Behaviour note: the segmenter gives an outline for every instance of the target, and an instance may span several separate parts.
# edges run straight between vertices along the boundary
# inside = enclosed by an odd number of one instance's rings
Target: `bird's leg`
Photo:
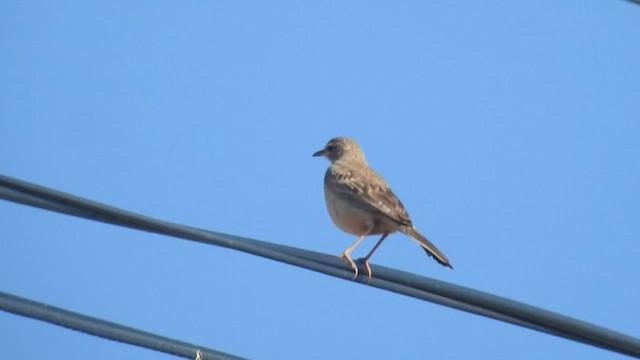
[[[368,275],[367,282],[367,283],[371,280],[372,272],[369,263],[368,264],[369,259],[375,251],[386,238],[389,234],[390,233],[384,233],[381,237],[371,250],[365,257],[358,260],[359,261],[363,262],[367,270]]]
[[[359,271],[357,266],[353,260],[351,259],[350,254],[361,241],[365,238],[366,234],[364,234],[357,238],[352,245],[348,248],[341,254],[340,253],[339,257],[346,259],[349,263],[352,269],[354,270],[355,274],[353,279],[355,280],[358,275]]]

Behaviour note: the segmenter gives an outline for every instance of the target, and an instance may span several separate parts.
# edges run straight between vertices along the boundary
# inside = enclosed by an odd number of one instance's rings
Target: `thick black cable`
[[[374,276],[368,284],[372,286],[515,324],[636,357],[640,357],[640,339],[539,308],[490,294],[448,283],[380,266],[372,265]],[[312,270],[349,280],[353,274],[349,266],[342,260],[337,257],[296,248],[225,234],[212,232],[158,220],[21,181],[0,175],[0,197],[11,201],[121,226],[187,239],[230,248],[306,268]],[[364,278],[359,276],[357,282],[365,282]]]
[[[113,340],[155,350],[189,359],[196,359],[198,350],[204,359],[221,360],[240,360],[245,358],[239,357],[214,350],[136,329],[100,319],[69,311],[46,304],[2,292],[0,292],[0,309],[11,313],[41,320],[67,328],[76,330]]]

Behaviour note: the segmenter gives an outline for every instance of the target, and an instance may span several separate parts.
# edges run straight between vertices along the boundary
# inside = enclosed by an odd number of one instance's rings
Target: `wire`
[[[198,351],[204,359],[225,360],[240,360],[245,358],[230,355],[225,353],[165,337],[81,314],[72,312],[45,304],[2,292],[0,292],[0,309],[19,315],[37,319],[101,337],[158,351],[191,359],[196,359]]]
[[[209,231],[155,219],[8,177],[0,175],[0,197],[15,202],[107,223],[233,249],[305,268],[352,281],[353,273],[349,265],[341,259],[334,256],[253,239]],[[374,275],[367,284],[375,287],[518,325],[617,352],[640,358],[640,339],[563,315],[519,302],[469,288],[381,266],[372,265]],[[366,278],[361,275],[353,281],[366,284]]]

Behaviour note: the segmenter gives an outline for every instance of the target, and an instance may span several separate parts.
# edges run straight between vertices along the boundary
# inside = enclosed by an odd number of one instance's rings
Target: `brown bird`
[[[315,152],[312,156],[325,156],[331,163],[325,174],[324,181],[324,191],[327,209],[334,224],[345,232],[358,236],[354,243],[343,252],[340,256],[348,261],[355,274],[354,280],[358,274],[358,267],[349,255],[359,243],[368,235],[382,235],[369,253],[359,261],[364,262],[370,280],[372,273],[368,262],[371,256],[389,234],[399,231],[416,240],[422,248],[440,264],[452,268],[446,256],[441,252],[415,228],[404,206],[381,176],[368,166],[361,148],[354,140],[344,137],[338,137],[330,140],[322,150]]]

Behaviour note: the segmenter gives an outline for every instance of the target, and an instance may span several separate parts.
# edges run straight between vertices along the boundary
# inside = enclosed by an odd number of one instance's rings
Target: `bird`
[[[385,180],[367,164],[363,151],[356,141],[347,137],[335,137],[328,141],[322,150],[313,153],[313,157],[326,157],[331,163],[324,176],[324,191],[326,206],[331,219],[336,226],[345,232],[357,236],[356,240],[339,257],[346,259],[355,273],[354,280],[358,277],[359,269],[350,254],[365,237],[371,235],[381,235],[378,241],[366,256],[357,260],[364,263],[368,274],[368,282],[372,275],[369,259],[380,245],[389,235],[398,231],[413,239],[432,257],[441,265],[453,269],[452,265],[444,254],[415,228],[409,215],[403,204],[393,192]]]

